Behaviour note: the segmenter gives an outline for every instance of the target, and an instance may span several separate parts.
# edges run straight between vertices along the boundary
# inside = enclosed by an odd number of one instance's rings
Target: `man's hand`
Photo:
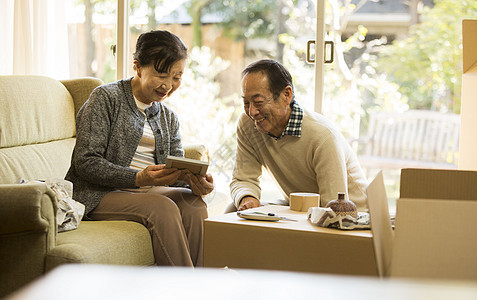
[[[136,178],[135,183],[137,187],[148,186],[159,186],[170,185],[176,182],[181,174],[181,171],[175,168],[170,168],[166,169],[164,165],[149,165],[143,170],[136,174]]]
[[[251,196],[247,196],[243,198],[242,199],[237,210],[240,211],[260,206],[260,201],[257,199]]]
[[[211,174],[206,174],[206,176],[195,175],[189,172],[185,172],[182,177],[184,178],[184,179],[190,186],[193,194],[200,196],[203,196],[208,194],[213,191],[214,187],[213,182],[213,178]]]

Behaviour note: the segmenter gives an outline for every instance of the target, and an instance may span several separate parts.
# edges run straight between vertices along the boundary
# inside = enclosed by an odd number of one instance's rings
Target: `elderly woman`
[[[183,42],[175,35],[166,31],[153,31],[139,35],[134,56],[134,69],[137,73],[134,77],[103,85],[95,89],[77,114],[77,141],[72,157],[72,164],[65,178],[73,182],[74,192],[73,198],[86,206],[85,217],[92,220],[127,220],[142,223],[150,231],[156,265],[193,266],[202,266],[203,221],[207,216],[207,208],[201,197],[213,191],[213,180],[210,174],[202,177],[171,168],[166,169],[164,164],[167,156],[183,156],[179,126],[177,115],[161,102],[180,87],[187,56],[187,49]]]

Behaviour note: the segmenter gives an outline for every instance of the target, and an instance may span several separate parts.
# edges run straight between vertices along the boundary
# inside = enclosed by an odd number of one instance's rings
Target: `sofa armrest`
[[[48,231],[51,227],[56,232],[55,218],[57,205],[55,196],[52,190],[47,187],[45,183],[34,183],[32,184],[6,184],[0,185],[0,221],[0,235],[32,231]]]
[[[86,101],[89,97],[92,91],[98,86],[103,84],[103,81],[97,78],[89,77],[78,78],[59,81],[67,88],[73,99],[75,108],[75,117],[81,107]]]
[[[55,194],[43,183],[36,184],[6,184],[0,185],[0,275],[0,297],[5,295],[31,281],[44,273],[46,253],[56,245],[57,228],[56,219],[56,210],[57,206]]]

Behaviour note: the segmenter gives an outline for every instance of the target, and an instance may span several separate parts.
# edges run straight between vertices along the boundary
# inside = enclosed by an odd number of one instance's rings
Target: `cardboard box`
[[[392,227],[388,203],[382,171],[380,171],[366,189],[368,206],[370,216],[371,228],[375,253],[376,263],[379,277],[389,277],[391,268],[392,253],[394,240],[394,233]]]
[[[387,230],[382,228],[390,225],[378,221],[387,213],[384,209],[374,209],[380,205],[372,205],[386,200],[379,199],[372,192],[378,185],[382,185],[382,181],[374,180],[368,188],[368,200],[370,204],[371,225],[374,236],[374,242],[377,255],[378,266],[383,266],[381,276],[420,278],[471,280],[477,280],[477,206],[477,171],[412,169],[402,169],[401,176],[400,197],[397,201],[397,208],[394,235],[394,239]]]
[[[461,124],[459,146],[459,169],[477,170],[477,156],[475,154],[477,147],[477,140],[475,137],[475,129],[477,126],[477,20],[463,20],[462,26],[463,34],[463,68],[462,87],[461,110]]]
[[[204,267],[261,269],[360,275],[377,275],[371,234],[370,230],[361,230],[345,231],[337,229],[324,228],[311,224],[307,219],[306,212],[298,212],[290,210],[288,206],[271,205],[253,209],[249,211],[271,212],[286,217],[298,220],[297,222],[283,220],[276,222],[246,220],[238,217],[236,213],[231,213],[211,218],[205,220],[204,253]]]

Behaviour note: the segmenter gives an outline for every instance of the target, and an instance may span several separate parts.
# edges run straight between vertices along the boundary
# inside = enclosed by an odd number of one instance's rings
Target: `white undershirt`
[[[152,106],[152,104],[146,104],[138,100],[134,97],[136,104],[138,108],[146,117],[143,134],[139,144],[133,157],[131,162],[130,167],[137,170],[142,170],[149,165],[155,164],[155,140],[152,129],[147,119],[145,112],[146,109]]]

